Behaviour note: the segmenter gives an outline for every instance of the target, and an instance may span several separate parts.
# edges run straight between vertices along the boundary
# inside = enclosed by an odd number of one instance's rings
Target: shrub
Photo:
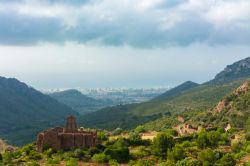
[[[177,162],[176,165],[177,166],[201,166],[202,165],[200,161],[191,157],[188,157],[182,160]]]
[[[145,127],[141,125],[138,126],[133,130],[137,133],[142,133],[146,131]]]
[[[175,161],[181,160],[185,158],[186,156],[185,152],[183,147],[179,145],[177,145],[171,150],[173,151],[169,151],[167,155],[168,155],[168,159]]]
[[[138,133],[132,132],[134,133],[130,133],[128,140],[130,145],[143,145],[144,142],[143,141],[141,138],[141,137]]]
[[[216,156],[215,155],[211,149],[206,149],[204,150],[199,153],[198,154],[198,159],[202,164],[204,166],[213,166],[216,160]]]
[[[46,156],[50,158],[52,155],[53,154],[56,152],[51,148],[49,148],[43,152]]]
[[[85,152],[84,151],[80,149],[76,149],[75,151],[74,149],[74,157],[80,159],[78,160],[82,160],[85,154]]]
[[[119,163],[116,161],[118,160],[112,159],[110,160],[109,161],[109,165],[112,166],[119,166]]]
[[[152,160],[138,160],[136,161],[130,161],[129,164],[131,166],[154,166],[155,164],[153,163],[156,163]]]
[[[0,155],[0,161],[4,160],[3,159],[1,152]]]
[[[165,132],[166,134],[174,136],[178,136],[178,132],[176,130],[172,129],[166,129]]]
[[[184,141],[182,144],[182,146],[186,148],[191,146],[190,142],[188,141]]]
[[[148,156],[152,153],[147,149],[146,148],[145,146],[139,146],[137,150],[134,154],[136,158],[140,158]]]
[[[32,150],[31,150],[28,156],[29,159],[32,160],[38,160],[42,158],[41,154],[36,151]]]
[[[250,141],[250,133],[249,132],[245,135],[245,139],[248,141]]]
[[[164,162],[162,162],[157,165],[159,166],[174,166],[175,164],[175,162],[171,160],[167,160]]]
[[[236,142],[232,144],[231,147],[233,152],[237,152],[236,153],[241,151],[242,150],[243,144],[240,142]]]
[[[197,141],[196,141],[198,146],[201,148],[211,147],[215,147],[219,144],[222,144],[223,145],[229,142],[229,136],[225,133],[221,133],[218,131],[213,131],[207,132],[204,130],[202,130],[198,135]]]
[[[78,166],[78,160],[75,158],[69,158],[66,162],[66,166]]]
[[[113,146],[118,147],[127,147],[129,145],[128,141],[124,138],[119,138],[114,142]]]
[[[6,163],[12,163],[13,157],[11,153],[9,152],[5,152],[3,155],[3,161],[4,165]]]
[[[103,132],[98,132],[97,137],[99,140],[104,141],[108,140],[108,138],[107,133],[106,133],[102,131]]]
[[[198,147],[203,148],[204,148],[208,146],[208,141],[207,137],[206,132],[207,131],[203,130],[198,134],[197,142],[196,140]]]
[[[26,166],[39,166],[39,164],[35,161],[34,161],[27,163]]]
[[[49,158],[46,163],[45,165],[52,166],[60,164],[60,160],[57,158]]]
[[[109,156],[113,159],[115,159],[119,162],[125,162],[129,160],[129,149],[126,147],[115,147],[111,146],[111,147],[106,148],[104,152],[105,155]]]
[[[152,150],[153,154],[157,157],[165,159],[167,155],[167,151],[173,147],[174,146],[174,142],[173,137],[164,133],[160,133],[153,139]]]
[[[92,158],[93,161],[99,163],[105,163],[109,161],[110,157],[111,156],[106,155],[103,153],[98,153],[100,154],[95,154]]]
[[[116,129],[112,131],[113,136],[114,135],[118,135],[122,133],[124,131],[120,128],[116,128]]]
[[[90,147],[87,152],[90,156],[94,156],[93,155],[101,152],[97,147]]]
[[[219,160],[219,164],[217,165],[222,166],[235,166],[236,162],[236,161],[232,156],[231,154],[226,154]]]

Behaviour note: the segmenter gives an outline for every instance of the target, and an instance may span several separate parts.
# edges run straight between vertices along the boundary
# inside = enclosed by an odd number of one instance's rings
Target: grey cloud
[[[228,26],[218,28],[201,16],[202,13],[196,12],[196,13],[181,11],[178,6],[188,2],[187,0],[163,1],[151,9],[143,11],[132,9],[124,9],[121,13],[118,8],[111,11],[107,9],[102,13],[101,9],[107,7],[96,4],[95,8],[100,7],[100,13],[90,12],[86,13],[81,7],[85,7],[94,2],[90,0],[81,1],[77,0],[72,1],[68,0],[59,1],[53,0],[46,1],[52,5],[57,4],[64,5],[64,7],[75,5],[76,15],[76,26],[66,26],[64,20],[65,15],[61,16],[56,15],[51,17],[39,15],[25,14],[20,13],[14,9],[6,11],[0,11],[0,44],[5,45],[34,45],[42,41],[56,43],[62,43],[68,41],[73,41],[81,43],[93,43],[97,42],[106,45],[128,45],[136,47],[164,47],[168,45],[178,45],[185,46],[194,43],[223,44],[239,44],[250,45],[250,40],[249,36],[250,29],[239,26],[234,26],[233,20],[229,28]],[[161,17],[166,16],[172,12],[182,19],[175,22],[169,28],[161,29],[162,24],[170,24],[171,20],[176,21],[170,16],[169,20],[164,22]],[[8,3],[15,2],[19,4],[25,3],[29,5],[29,1],[1,1],[0,3]],[[104,19],[99,18],[101,13],[104,15]],[[159,10],[162,14],[158,14]],[[106,16],[107,13],[111,15]],[[83,10],[78,12],[77,10]],[[81,6],[78,8],[77,5]]]

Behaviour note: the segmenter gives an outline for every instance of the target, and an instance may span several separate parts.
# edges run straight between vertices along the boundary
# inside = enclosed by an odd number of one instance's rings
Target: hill
[[[204,126],[213,125],[218,125],[224,127],[226,127],[229,123],[231,127],[238,128],[244,128],[250,130],[250,117],[249,119],[250,111],[250,81],[248,81],[244,83],[232,93],[224,98],[212,109],[208,111],[198,115],[198,116],[192,119],[192,122],[197,124],[198,122],[198,125],[206,125]]]
[[[242,83],[242,81],[236,81],[234,82],[228,83],[221,85],[202,85],[186,91],[166,100],[154,100],[138,104],[125,105],[105,108],[95,112],[80,117],[79,120],[82,125],[90,127],[94,127],[106,129],[113,129],[119,127],[126,129],[130,129],[135,127],[140,124],[155,120],[159,118],[163,118],[177,115],[183,113],[183,112],[204,111],[210,108],[216,104],[221,98],[228,94],[232,91]]]
[[[162,100],[166,100],[181,94],[182,93],[186,91],[195,87],[196,87],[200,85],[191,81],[187,81],[178,86],[174,88],[167,91],[161,95],[158,96],[151,101]]]
[[[250,74],[250,57],[244,59],[227,66],[224,70],[217,74],[214,79],[209,82],[210,83],[221,83],[228,82],[234,80],[241,79],[245,79],[249,78]]]
[[[76,90],[72,89],[73,90],[68,90],[60,92],[57,92],[49,94],[52,97],[58,101],[65,104],[75,110],[81,114],[84,114],[98,110],[105,107],[110,106],[114,104],[111,100],[98,100],[87,96]]]
[[[14,78],[8,78],[0,77],[0,133],[0,137],[8,140],[11,144],[19,145],[25,143],[30,142],[35,139],[36,133],[42,129],[57,124],[61,124],[63,119],[70,114],[78,114],[67,106],[58,102],[54,99],[47,95],[45,95],[31,87],[30,87]]]
[[[111,107],[98,111],[93,114],[89,114],[80,118],[80,122],[84,125],[91,127],[96,127],[108,129],[113,129],[117,127],[124,127],[125,129],[129,129],[135,127],[142,122],[147,122],[155,120],[160,118],[164,119],[166,117],[180,114],[184,112],[190,112],[205,111],[210,108],[216,105],[224,96],[229,95],[232,91],[243,83],[245,79],[250,78],[250,73],[248,73],[248,67],[238,67],[241,66],[248,66],[248,58],[230,65],[224,71],[231,67],[230,73],[235,73],[233,77],[226,79],[222,79],[223,77],[219,77],[223,71],[218,74],[214,79],[210,81],[200,85],[191,82],[187,82],[174,88],[170,91],[150,101],[142,103],[130,105],[123,105],[121,109],[121,107]],[[134,121],[126,121],[121,119],[127,119],[127,117],[133,117]],[[110,115],[107,117],[102,115],[102,111],[105,111],[105,115]],[[115,118],[111,121],[109,117],[114,117],[113,116],[115,113]],[[142,121],[138,121],[138,119],[145,119]],[[96,117],[100,116],[102,117],[101,119]]]

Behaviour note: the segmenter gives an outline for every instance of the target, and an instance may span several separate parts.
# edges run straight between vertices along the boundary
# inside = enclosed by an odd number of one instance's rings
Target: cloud
[[[165,47],[171,45],[177,45],[186,46],[195,43],[203,43],[215,45],[233,44],[246,45],[250,44],[250,7],[250,2],[247,0],[178,0],[175,1],[171,0],[87,0],[83,1],[77,0],[64,0],[60,1],[54,0],[33,0],[9,1],[5,0],[0,2],[0,44],[5,45],[33,45],[43,42],[62,43],[70,41],[97,45],[129,45],[135,47]]]

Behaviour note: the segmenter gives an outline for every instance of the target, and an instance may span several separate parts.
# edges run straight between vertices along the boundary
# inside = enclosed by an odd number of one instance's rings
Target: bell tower
[[[71,115],[71,116],[68,117],[66,121],[65,132],[68,133],[72,133],[77,132],[76,118],[75,117]]]

